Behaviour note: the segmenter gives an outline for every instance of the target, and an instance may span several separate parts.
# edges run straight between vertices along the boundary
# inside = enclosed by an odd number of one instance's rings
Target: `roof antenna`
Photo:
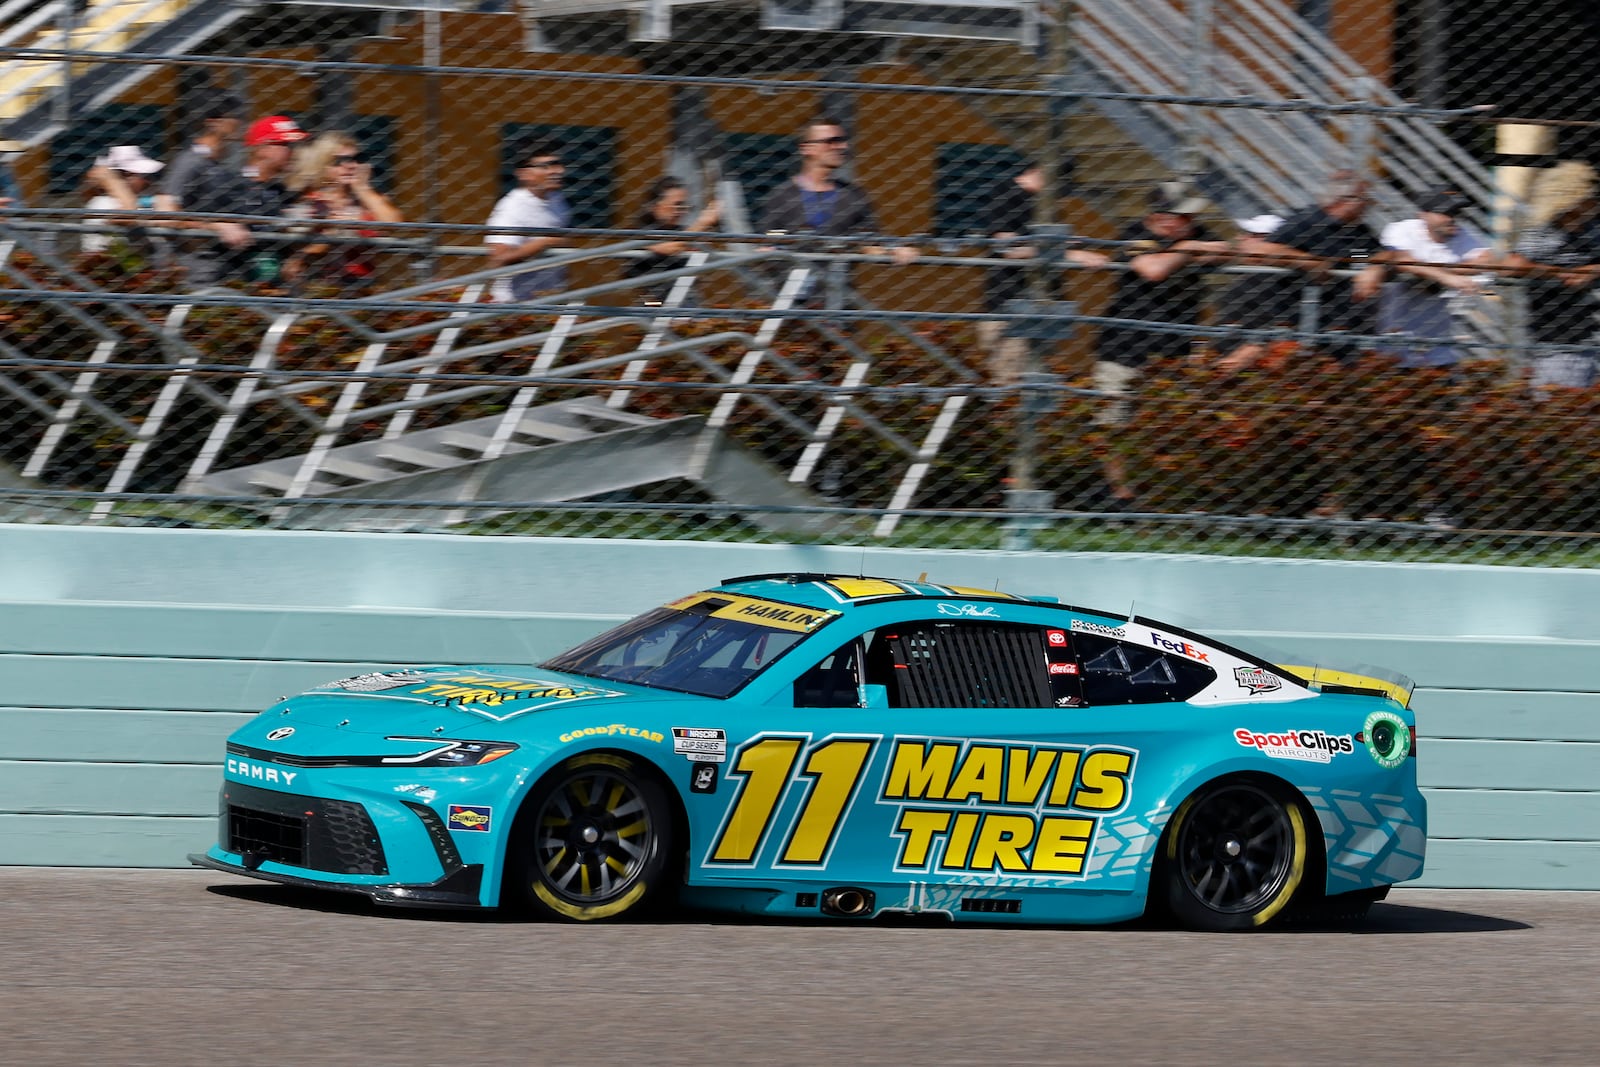
[[[860,560],[858,564],[858,578],[865,578],[865,548],[864,544],[861,548]]]

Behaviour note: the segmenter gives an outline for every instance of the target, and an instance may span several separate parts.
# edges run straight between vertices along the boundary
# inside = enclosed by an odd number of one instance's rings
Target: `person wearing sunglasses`
[[[315,227],[318,234],[343,238],[381,236],[383,231],[349,224],[363,222],[403,222],[403,213],[371,184],[372,167],[354,137],[343,131],[328,131],[317,137],[299,156],[286,184],[296,198],[285,213],[288,217],[332,224]],[[376,254],[372,247],[342,240],[317,242],[300,248],[285,265],[285,274],[293,280],[317,282],[358,289],[370,283],[376,271]]]
[[[564,229],[570,225],[571,211],[562,191],[566,172],[559,145],[554,142],[538,143],[521,155],[515,173],[518,185],[503,196],[496,204],[487,223],[486,243],[491,266],[505,266],[535,259],[547,251],[570,243],[564,234],[537,235],[495,232],[501,229]],[[522,272],[497,279],[491,292],[496,302],[525,301],[540,293],[566,288],[566,269],[545,267]]]
[[[814,234],[824,236],[846,236],[880,232],[872,202],[863,189],[837,175],[849,157],[850,140],[843,127],[827,119],[804,126],[798,137],[800,168],[793,178],[779,186],[765,203],[759,226],[768,234]],[[918,256],[913,246],[896,246],[891,253],[898,262],[909,262]],[[857,250],[868,254],[884,254],[884,247],[868,245]]]

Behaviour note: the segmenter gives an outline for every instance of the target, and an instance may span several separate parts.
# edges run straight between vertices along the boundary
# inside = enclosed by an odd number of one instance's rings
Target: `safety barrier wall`
[[[239,723],[280,696],[343,675],[401,663],[531,662],[671,597],[733,575],[791,570],[873,573],[1055,595],[1072,604],[1144,614],[1220,636],[1252,637],[1312,662],[1380,664],[1416,678],[1422,780],[1431,806],[1426,886],[1600,889],[1600,627],[1595,618],[1600,571],[1114,554],[987,553],[641,541],[0,525],[0,864],[174,867],[211,840],[223,738]]]

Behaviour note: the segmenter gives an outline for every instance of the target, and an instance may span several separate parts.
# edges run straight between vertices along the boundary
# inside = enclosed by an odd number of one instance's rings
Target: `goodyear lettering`
[[[289,786],[300,773],[230,756],[226,760],[226,771],[243,779],[261,781]]]
[[[663,733],[643,729],[630,727],[623,724],[608,724],[610,725],[588,727],[575,730],[559,735],[560,742],[569,742],[584,738],[602,736],[624,736],[635,737],[657,743],[664,741]]]
[[[1078,875],[1084,872],[1101,817],[1123,809],[1131,793],[1136,751],[1108,746],[1068,747],[946,742],[927,739],[896,738],[892,744],[879,801],[900,806],[893,831],[901,840],[896,869],[935,872]]]
[[[1180,654],[1200,662],[1208,662],[1208,653],[1185,641],[1179,641],[1167,638],[1159,634],[1151,633],[1151,640],[1154,645]]]

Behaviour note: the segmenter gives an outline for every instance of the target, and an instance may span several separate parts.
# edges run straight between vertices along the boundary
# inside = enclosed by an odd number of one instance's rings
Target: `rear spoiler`
[[[1319,667],[1280,665],[1281,670],[1292,673],[1324,693],[1353,693],[1391,698],[1403,707],[1408,707],[1415,684],[1411,679],[1396,675],[1391,680],[1352,672]]]

